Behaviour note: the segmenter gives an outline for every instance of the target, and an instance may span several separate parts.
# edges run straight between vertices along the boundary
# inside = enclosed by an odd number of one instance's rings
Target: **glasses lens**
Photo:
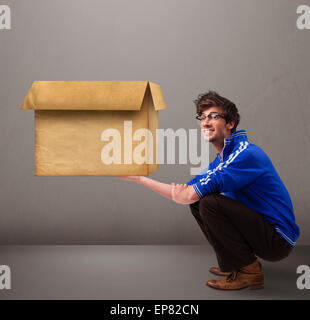
[[[200,124],[201,122],[207,120],[205,119],[212,120],[216,120],[220,118],[224,118],[223,116],[216,112],[213,112],[207,115],[208,116],[202,115],[197,115],[196,118],[198,123]]]
[[[211,113],[209,116],[209,118],[213,120],[218,118],[219,115],[216,113]]]

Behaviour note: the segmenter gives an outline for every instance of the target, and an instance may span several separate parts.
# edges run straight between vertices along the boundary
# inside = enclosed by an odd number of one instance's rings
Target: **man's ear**
[[[235,125],[235,122],[233,121],[231,121],[226,124],[226,128],[229,130],[233,129]]]

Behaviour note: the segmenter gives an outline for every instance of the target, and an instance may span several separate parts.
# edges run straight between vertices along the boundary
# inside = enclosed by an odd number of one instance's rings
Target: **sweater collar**
[[[239,143],[241,141],[248,141],[247,138],[246,130],[238,130],[231,134],[230,138],[227,139],[226,137],[224,140],[224,147],[229,144],[233,143],[234,144]]]
[[[227,139],[226,137],[224,140],[224,147],[221,153],[217,153],[217,155],[221,162],[229,156],[234,149],[236,145],[243,141],[248,141],[247,137],[246,130],[238,130],[231,134],[230,138]]]

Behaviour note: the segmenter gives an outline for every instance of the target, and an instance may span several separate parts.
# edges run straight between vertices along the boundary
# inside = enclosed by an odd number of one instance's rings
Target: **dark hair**
[[[201,115],[203,111],[213,106],[220,107],[223,113],[224,119],[225,117],[226,123],[234,120],[234,126],[231,130],[232,133],[235,132],[238,125],[240,121],[240,116],[238,112],[238,110],[235,104],[231,101],[226,98],[221,96],[217,93],[214,91],[209,91],[209,92],[201,94],[200,94],[194,102],[196,106],[196,111],[199,116]]]

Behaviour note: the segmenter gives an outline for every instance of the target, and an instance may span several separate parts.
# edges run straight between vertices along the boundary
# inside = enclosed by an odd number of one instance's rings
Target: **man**
[[[190,208],[193,214],[205,236],[215,251],[219,266],[210,268],[210,272],[223,277],[217,280],[209,280],[206,284],[213,288],[225,290],[235,290],[245,288],[264,288],[264,277],[261,263],[257,260],[257,256],[268,261],[278,261],[288,256],[296,244],[299,233],[299,229],[296,224],[290,197],[285,187],[270,160],[261,148],[249,142],[245,130],[236,131],[240,118],[238,111],[234,103],[212,91],[199,95],[195,101],[198,120],[206,140],[213,144],[217,151],[217,156],[207,169],[186,184],[181,185],[165,184],[146,177],[120,177],[127,180],[133,180],[174,201],[181,204],[190,204]]]

